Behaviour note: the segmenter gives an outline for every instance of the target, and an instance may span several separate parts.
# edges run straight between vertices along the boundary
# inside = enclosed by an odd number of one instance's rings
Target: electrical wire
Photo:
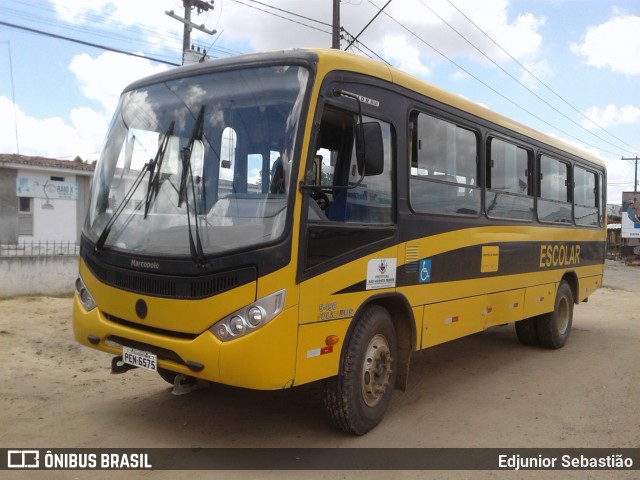
[[[245,0],[247,1],[261,5],[284,13],[310,21],[318,23],[325,26],[332,27],[332,24],[324,22],[308,17],[277,7],[261,2],[257,0]]]
[[[314,30],[331,35],[332,32],[324,30],[283,16],[263,9],[243,2],[239,0],[231,0],[231,1],[262,12],[288,21],[296,24],[301,25]],[[246,0],[249,1],[254,1],[252,0]],[[315,21],[321,23],[321,22]]]
[[[525,108],[499,91],[459,64],[418,35],[405,25],[398,21],[387,12],[383,12],[387,17],[419,41],[427,46],[439,55],[448,61],[453,65],[505,100],[514,106],[541,122],[566,136],[593,148],[615,156],[620,154],[603,149],[578,138],[530,111]],[[371,0],[367,0],[374,6],[379,9],[379,7]]]
[[[144,55],[113,48],[93,43],[60,35],[10,23],[2,21],[0,21],[0,25],[22,30],[41,35],[72,42],[100,49],[144,59],[175,66],[180,66],[180,64]]]
[[[62,25],[65,31],[75,31],[80,33],[85,36],[90,36],[110,39],[125,43],[129,47],[134,44],[143,44],[148,45],[156,51],[159,46],[155,43],[140,41],[140,34],[135,34],[136,38],[124,35],[128,28],[118,24],[117,33],[107,32],[103,30],[83,28],[77,25],[65,23],[61,25],[60,21],[54,21],[49,19],[54,19],[56,12],[48,6],[36,7],[42,9],[45,16],[39,16],[21,11],[0,7],[3,19],[8,20],[7,17],[25,20],[32,24],[47,26],[60,31]],[[83,22],[95,24],[100,27],[108,23],[107,19],[103,17],[82,15],[78,18]],[[162,38],[165,45],[170,35],[162,36],[156,30],[154,31],[157,38]],[[139,28],[140,33],[146,36],[150,35],[143,28]],[[172,56],[159,54],[160,57],[172,58]],[[182,41],[175,41],[176,46],[181,45]],[[46,27],[41,30],[49,30]],[[96,19],[94,23],[91,18]],[[129,30],[133,36],[134,32]],[[34,4],[29,6],[34,8]],[[13,22],[16,24],[21,22]]]
[[[514,57],[454,4],[449,0],[445,0],[488,39],[540,84],[573,110],[592,124],[615,139],[634,150],[640,150],[639,148],[630,144],[619,138],[594,121],[566,100],[556,92],[518,60]],[[543,99],[521,82],[515,78],[481,51],[477,47],[437,14],[421,0],[419,0],[422,4],[447,25],[484,56],[537,97],[556,111],[572,122],[593,135],[612,146],[620,149],[619,145],[613,144],[590,131],[582,125],[579,124]],[[633,152],[623,149],[622,150],[632,153]]]
[[[388,0],[386,4],[381,8],[355,37],[353,37],[352,41],[348,44],[345,50],[348,50],[354,42],[356,42],[362,34],[375,20],[386,8],[391,2],[393,0]]]

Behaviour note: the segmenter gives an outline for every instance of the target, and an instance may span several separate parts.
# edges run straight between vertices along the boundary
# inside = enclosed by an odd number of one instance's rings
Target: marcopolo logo
[[[156,270],[160,269],[160,265],[158,262],[144,261],[140,261],[135,259],[131,259],[130,265],[135,268],[153,269]]]

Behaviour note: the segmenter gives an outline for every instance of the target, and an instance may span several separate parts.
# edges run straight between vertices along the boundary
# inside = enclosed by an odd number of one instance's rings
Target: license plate
[[[154,371],[157,371],[157,356],[149,352],[139,350],[128,347],[123,347],[123,361],[128,364],[139,367]]]

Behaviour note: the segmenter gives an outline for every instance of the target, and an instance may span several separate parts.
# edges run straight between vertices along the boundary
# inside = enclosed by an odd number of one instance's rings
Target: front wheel
[[[175,379],[178,374],[179,373],[171,371],[160,367],[157,367],[157,372],[161,378],[170,384],[173,385],[175,381]]]
[[[382,419],[390,400],[396,379],[397,343],[394,326],[388,311],[382,307],[374,305],[367,308],[360,317],[350,338],[343,355],[340,375],[325,380],[324,399],[325,407],[331,421],[338,428],[350,434],[363,435],[376,426]]]
[[[551,349],[557,349],[563,347],[566,343],[570,334],[572,323],[574,300],[573,292],[569,284],[563,280],[559,286],[556,295],[554,311],[538,317],[536,323],[536,329],[539,342],[541,346]]]

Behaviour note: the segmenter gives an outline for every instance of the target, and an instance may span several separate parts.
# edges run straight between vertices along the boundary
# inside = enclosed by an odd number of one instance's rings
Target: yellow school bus
[[[182,67],[137,81],[124,90],[96,168],[82,241],[73,317],[75,338],[82,344],[111,354],[114,373],[137,367],[156,371],[171,384],[196,379],[261,390],[283,389],[322,380],[328,418],[337,428],[361,436],[381,422],[393,390],[406,388],[412,352],[511,322],[521,343],[555,349],[563,346],[570,334],[574,304],[584,301],[602,284],[605,242],[606,168],[601,160],[381,63],[343,52],[317,49],[245,55]]]

